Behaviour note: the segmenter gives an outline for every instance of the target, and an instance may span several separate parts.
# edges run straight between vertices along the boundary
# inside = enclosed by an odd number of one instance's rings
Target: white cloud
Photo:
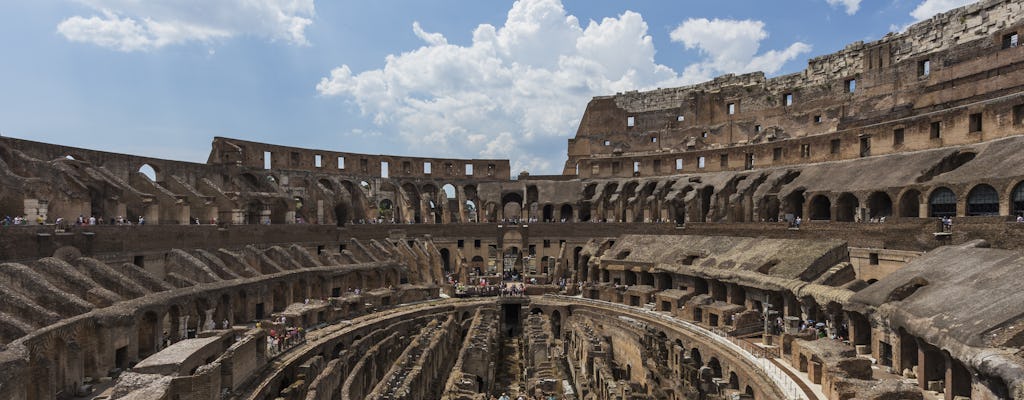
[[[909,14],[918,21],[927,19],[937,14],[972,3],[977,0],[924,0]]]
[[[845,7],[845,12],[849,15],[854,15],[859,9],[860,4],[861,0],[826,0],[828,4],[834,7],[839,6]]]
[[[418,21],[414,21],[413,26],[413,30],[416,36],[428,44],[434,46],[447,45],[447,40],[443,35],[439,33],[429,33],[423,30],[420,25]]]
[[[669,67],[655,63],[655,46],[642,15],[628,10],[619,16],[581,24],[576,17],[567,14],[559,0],[521,0],[514,3],[503,26],[481,24],[474,30],[472,42],[467,45],[448,44],[443,34],[426,32],[415,22],[412,31],[428,45],[398,54],[388,55],[382,68],[354,73],[347,64],[335,68],[315,86],[320,95],[342,97],[352,102],[379,127],[397,133],[409,152],[457,157],[510,158],[514,173],[527,168],[536,173],[559,172],[565,156],[565,139],[574,135],[580,118],[590,97],[629,90],[676,86],[710,78],[704,75],[681,75]],[[762,67],[769,73],[777,71],[784,62],[807,50],[806,44],[795,44],[784,50],[757,54],[758,42],[767,36],[761,23],[755,23],[760,36],[740,35],[753,46],[701,62],[701,72],[737,72],[743,68]]]
[[[706,80],[725,73],[740,73],[760,71],[770,74],[777,72],[787,62],[811,50],[811,46],[801,42],[795,42],[782,51],[774,50],[758,55],[760,42],[768,37],[763,22],[751,20],[728,20],[699,18],[701,19],[688,19],[670,33],[671,41],[682,43],[687,49],[698,49],[706,58],[700,62],[687,67],[684,74],[688,78],[699,77],[699,80]]]
[[[315,13],[313,0],[231,0],[217,1],[195,0],[78,0],[83,4],[97,11],[98,15],[88,16],[72,16],[58,24],[57,31],[71,41],[87,43],[127,52],[152,50],[166,46],[194,42],[205,43],[237,36],[248,35],[283,41],[298,45],[308,45],[304,29],[312,23],[312,18]]]

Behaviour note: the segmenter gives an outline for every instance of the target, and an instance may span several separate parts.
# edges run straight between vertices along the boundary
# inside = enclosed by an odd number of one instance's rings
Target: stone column
[[[216,323],[213,316],[215,309],[209,309],[205,311],[205,323],[203,324],[202,331],[208,331],[216,329]]]
[[[178,333],[177,340],[187,339],[187,334],[188,322],[190,315],[186,315],[179,318]]]

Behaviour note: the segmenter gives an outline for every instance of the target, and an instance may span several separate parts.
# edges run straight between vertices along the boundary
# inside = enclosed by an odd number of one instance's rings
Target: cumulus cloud
[[[312,23],[312,18],[315,12],[313,0],[231,0],[217,1],[195,0],[78,0],[83,4],[95,10],[97,14],[90,16],[72,16],[59,23],[56,31],[72,42],[88,43],[125,52],[154,50],[165,46],[194,42],[205,43],[242,35],[248,35],[283,41],[291,44],[308,45],[304,29]]]
[[[918,21],[927,19],[937,14],[972,3],[977,0],[925,0],[912,10],[910,15]]]
[[[845,12],[849,15],[854,15],[859,9],[860,4],[861,0],[826,0],[828,4],[834,7],[841,6],[845,7]]]
[[[683,75],[690,77],[699,77],[702,81],[724,73],[738,73],[760,71],[770,74],[778,72],[785,63],[803,54],[811,51],[811,45],[800,42],[795,42],[782,51],[772,50],[759,55],[760,42],[768,37],[763,22],[751,20],[730,20],[698,18],[686,20],[669,34],[672,41],[681,43],[688,49],[698,49],[706,58],[700,62],[687,67]]]
[[[582,23],[574,16],[567,14],[560,0],[521,0],[514,3],[503,25],[479,24],[473,32],[472,41],[466,45],[449,44],[442,33],[428,33],[416,22],[411,29],[426,45],[406,52],[387,56],[382,67],[355,73],[348,65],[338,66],[315,87],[321,96],[338,96],[349,101],[383,130],[396,132],[411,152],[459,157],[510,158],[516,171],[559,173],[565,150],[565,138],[572,137],[590,97],[628,90],[675,86],[707,79],[705,75],[688,76],[655,62],[655,46],[642,16],[629,10],[616,17]],[[737,56],[709,57],[702,72],[741,72],[744,68],[764,68],[768,73],[777,71],[785,61],[806,50],[801,46],[757,55],[758,42],[767,36],[761,23],[751,48],[733,51]]]

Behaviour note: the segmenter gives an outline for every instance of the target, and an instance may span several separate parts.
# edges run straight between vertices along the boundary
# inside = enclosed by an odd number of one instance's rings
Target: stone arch
[[[974,216],[999,215],[999,195],[995,188],[987,184],[978,184],[971,189],[968,193],[966,215]]]
[[[670,203],[671,207],[670,209],[672,216],[672,218],[676,225],[684,225],[686,221],[686,211],[685,202],[680,199],[675,199]]]
[[[161,173],[160,169],[153,165],[148,163],[144,163],[136,170],[141,174],[149,179],[150,181],[157,182],[163,181],[163,177]]]
[[[567,222],[574,222],[574,217],[573,206],[569,204],[563,204],[560,209],[561,218]]]
[[[503,219],[516,219],[521,216],[523,201],[522,194],[515,192],[511,192],[503,195],[501,199],[501,210]]]
[[[334,184],[328,179],[326,178],[321,178],[317,180],[318,185],[324,190],[331,191],[329,192],[334,192],[335,190]]]
[[[484,272],[484,261],[483,257],[478,255],[473,257],[470,262],[470,265],[473,271],[477,273],[478,275]]]
[[[271,212],[271,216],[270,216],[272,224],[284,224],[288,222],[287,219],[288,213],[291,209],[288,204],[284,199],[278,198],[272,201],[270,206]]]
[[[553,333],[556,338],[561,336],[561,325],[562,323],[561,314],[558,309],[551,312],[551,324]]]
[[[704,187],[699,190],[699,208],[700,216],[699,220],[702,222],[710,222],[711,200],[714,193],[714,187],[709,185]]]
[[[728,387],[733,390],[739,390],[740,386],[739,378],[737,374],[733,371],[730,371],[729,376],[729,382]]]
[[[139,359],[143,359],[157,352],[161,347],[159,342],[160,334],[159,323],[160,319],[155,311],[151,310],[143,313],[138,323],[137,335],[138,351],[137,351]]]
[[[849,222],[854,222],[857,218],[857,210],[859,207],[859,201],[856,196],[848,192],[841,193],[836,201],[836,221]]]
[[[1014,215],[1024,215],[1024,180],[1015,185],[1011,192],[1010,200],[1011,212]]]
[[[690,353],[690,357],[692,361],[693,359],[694,364],[699,368],[703,366],[703,362],[701,353],[698,348],[695,346],[691,349]]]
[[[904,192],[900,198],[899,203],[899,217],[919,218],[920,216],[921,192],[915,189],[909,189]]]
[[[955,217],[957,213],[957,199],[956,195],[951,189],[944,187],[940,187],[933,189],[929,196],[929,217]]]
[[[545,204],[542,209],[542,214],[541,218],[542,222],[552,222],[554,219],[553,213],[554,207],[550,204]]]
[[[761,219],[765,221],[774,221],[779,217],[781,205],[777,195],[768,195],[761,199],[760,212]]]
[[[411,222],[418,223],[423,223],[423,216],[421,210],[421,196],[419,191],[414,184],[407,182],[401,185],[401,191],[404,192],[406,198],[412,211],[412,217]]]
[[[869,195],[867,201],[867,206],[869,210],[869,218],[874,218],[889,217],[893,215],[893,204],[891,198],[886,192],[878,191],[879,192],[874,192]]]
[[[797,217],[803,217],[803,211],[805,199],[805,192],[803,189],[799,189],[792,192],[785,196],[783,204],[783,211],[787,214],[792,214],[794,218]]]
[[[456,189],[454,185],[450,183],[445,183],[447,184],[443,185],[441,190],[445,193],[445,197],[448,199],[456,199]]]
[[[370,185],[364,181],[361,181],[358,186],[351,181],[341,180],[341,187],[346,193],[342,193],[341,201],[344,201],[347,193],[349,210],[348,221],[355,221],[367,218],[369,215],[371,205],[367,196],[370,190]]]
[[[820,194],[813,197],[810,202],[809,209],[809,220],[831,220],[831,202],[827,196],[822,194]]]
[[[447,274],[451,272],[451,256],[450,251],[446,248],[441,248],[439,251],[442,264],[442,269],[443,273]]]

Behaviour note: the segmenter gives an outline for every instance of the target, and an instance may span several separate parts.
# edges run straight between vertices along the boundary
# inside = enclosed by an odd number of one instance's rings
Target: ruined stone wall
[[[213,148],[208,160],[208,164],[219,164],[238,165],[254,168],[297,170],[364,177],[429,178],[436,177],[458,181],[489,180],[508,181],[511,175],[509,161],[496,159],[457,159],[408,157],[385,155],[374,155],[311,149],[275,145],[229,138],[215,137],[213,143]],[[383,175],[385,162],[387,166],[387,176]]]
[[[1022,31],[1019,2],[991,0],[953,10],[871,43],[854,43],[839,52],[811,59],[803,72],[767,79],[762,74],[728,75],[694,86],[596,97],[587,107],[575,139],[569,141],[569,157],[563,174],[584,177],[616,177],[669,175],[692,170],[723,171],[809,163],[941,147],[1021,134],[1020,66],[1024,53],[1008,39]],[[938,123],[940,133],[933,132],[931,123]]]

